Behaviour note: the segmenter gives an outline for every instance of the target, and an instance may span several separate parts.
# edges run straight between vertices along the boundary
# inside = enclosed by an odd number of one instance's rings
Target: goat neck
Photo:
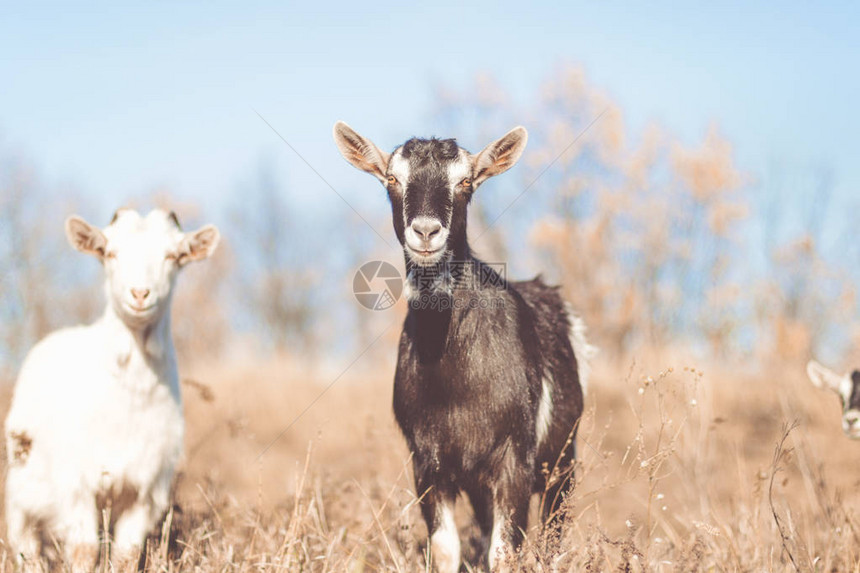
[[[127,385],[141,391],[151,390],[157,385],[165,382],[169,383],[171,392],[178,397],[178,389],[175,352],[172,337],[170,312],[172,301],[167,301],[164,310],[150,322],[138,324],[130,323],[121,318],[109,302],[101,318],[95,326],[101,330],[106,345],[110,350],[108,357],[114,373]]]

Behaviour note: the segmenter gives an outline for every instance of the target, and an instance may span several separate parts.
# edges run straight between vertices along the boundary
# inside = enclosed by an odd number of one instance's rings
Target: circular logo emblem
[[[392,307],[401,296],[403,288],[403,279],[395,266],[385,261],[372,261],[364,264],[357,270],[353,282],[353,291],[357,301],[366,308],[372,310],[386,310]]]

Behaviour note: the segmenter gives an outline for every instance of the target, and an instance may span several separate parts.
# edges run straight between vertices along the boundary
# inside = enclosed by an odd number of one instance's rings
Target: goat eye
[[[108,251],[110,252],[105,253],[104,258],[107,259],[111,259],[111,260],[116,258],[116,253],[112,251]]]
[[[472,186],[472,182],[471,178],[465,178],[460,182],[460,186],[464,188],[468,188]]]
[[[389,175],[387,178],[387,181],[389,185],[394,185],[397,183],[397,179],[393,175]]]
[[[174,262],[178,260],[178,255],[175,253],[169,253],[165,255],[165,260]]]

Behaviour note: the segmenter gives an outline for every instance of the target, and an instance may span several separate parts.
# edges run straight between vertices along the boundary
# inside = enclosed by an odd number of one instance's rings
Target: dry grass
[[[524,571],[860,571],[860,474],[856,471],[860,445],[841,436],[837,398],[813,389],[799,368],[773,368],[762,374],[741,374],[727,367],[700,367],[687,360],[654,353],[611,369],[605,359],[598,365],[580,432],[576,494],[567,508],[571,518],[564,530],[543,534],[533,527],[522,557]],[[263,451],[323,390],[332,377],[309,378],[285,359],[263,363],[217,364],[189,368],[184,375],[199,384],[185,384],[188,422],[187,460],[177,485],[177,504],[164,528],[172,534],[153,537],[147,569],[163,571],[425,571],[425,534],[412,489],[408,455],[390,413],[391,364],[363,373],[347,374],[260,456]],[[465,501],[459,513],[466,556],[473,561],[478,547]],[[7,553],[0,564],[1,571],[12,570]]]

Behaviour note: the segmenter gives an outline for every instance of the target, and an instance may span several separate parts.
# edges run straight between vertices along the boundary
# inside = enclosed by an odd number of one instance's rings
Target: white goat
[[[843,431],[849,438],[860,439],[860,371],[854,370],[844,375],[839,375],[816,361],[812,359],[807,366],[807,373],[814,385],[822,389],[830,390],[838,394],[842,402],[842,423]]]
[[[168,509],[172,479],[183,449],[184,425],[177,367],[170,326],[170,311],[173,289],[179,269],[188,262],[207,258],[217,246],[220,232],[210,224],[193,233],[182,233],[175,215],[156,209],[143,218],[134,210],[120,209],[106,229],[100,231],[77,216],[66,219],[67,238],[77,250],[97,257],[105,268],[107,303],[103,316],[91,325],[61,329],[49,335],[30,351],[20,373],[5,426],[8,463],[6,490],[6,514],[9,540],[22,567],[37,568],[42,557],[56,558],[52,547],[62,547],[63,556],[73,571],[91,571],[99,557],[101,510],[110,509],[109,536],[112,532],[112,559],[116,563],[137,560],[146,538]]]

